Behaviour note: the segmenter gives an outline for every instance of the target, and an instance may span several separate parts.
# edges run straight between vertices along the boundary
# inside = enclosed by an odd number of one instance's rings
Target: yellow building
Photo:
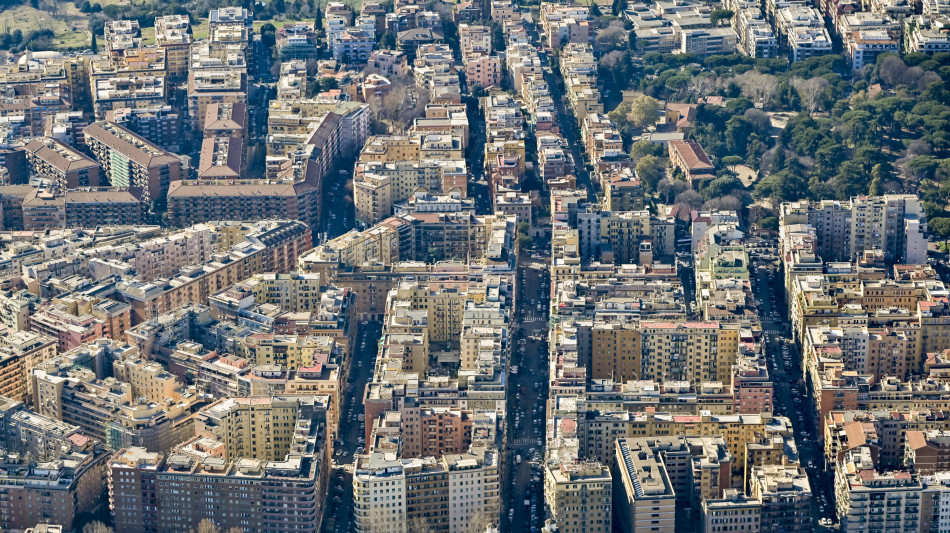
[[[711,381],[728,382],[731,378],[733,365],[736,361],[739,342],[739,329],[737,325],[714,322],[642,322],[642,379],[648,379],[698,382]]]
[[[631,325],[613,324],[595,324],[591,331],[592,344],[590,375],[594,379],[611,379],[622,382],[641,378],[641,333],[639,329]]]
[[[252,457],[259,460],[276,461],[284,460],[294,439],[299,403],[295,398],[276,397],[230,398],[220,400],[202,410],[196,415],[195,432],[199,436],[215,439],[225,444],[225,459],[247,458]]]

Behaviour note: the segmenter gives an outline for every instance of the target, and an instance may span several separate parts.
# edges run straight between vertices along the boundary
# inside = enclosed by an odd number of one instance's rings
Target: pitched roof
[[[99,166],[99,163],[58,140],[50,137],[38,137],[29,142],[24,148],[28,152],[33,154],[62,172],[66,173]]]
[[[83,131],[87,138],[92,138],[101,142],[111,149],[120,153],[136,163],[147,168],[181,162],[177,156],[145,140],[127,129],[109,121],[101,121],[89,125]]]
[[[690,140],[670,140],[669,144],[671,148],[677,151],[689,169],[713,169],[714,167],[703,148],[697,142]]]

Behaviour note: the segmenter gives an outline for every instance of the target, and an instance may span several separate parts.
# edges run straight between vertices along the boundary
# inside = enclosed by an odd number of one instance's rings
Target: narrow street
[[[530,531],[533,526],[542,527],[544,518],[543,473],[541,468],[545,442],[547,384],[548,366],[547,339],[549,304],[549,274],[547,270],[549,259],[546,255],[537,255],[537,259],[531,257],[531,253],[525,251],[519,258],[518,279],[520,290],[514,330],[524,329],[524,334],[512,348],[507,398],[508,414],[508,470],[505,482],[510,492],[501,521],[501,531],[519,532]]]
[[[328,494],[325,506],[327,510],[322,528],[322,533],[346,533],[353,530],[352,476],[353,456],[365,447],[363,421],[359,420],[363,412],[363,396],[366,385],[372,377],[382,326],[379,322],[370,322],[360,325],[352,351],[352,360],[347,383],[341,398],[339,431],[334,440],[333,454]]]
[[[814,405],[808,395],[802,375],[800,350],[792,341],[781,270],[777,260],[756,259],[754,251],[750,255],[757,267],[750,272],[754,297],[759,301],[760,318],[763,332],[766,339],[766,357],[769,370],[774,386],[773,402],[775,414],[788,417],[794,428],[800,463],[806,469],[813,494],[812,513],[816,530],[824,530],[823,526],[818,525],[820,517],[834,518],[833,493],[833,471],[827,471],[817,423],[814,417],[801,414],[814,412]]]

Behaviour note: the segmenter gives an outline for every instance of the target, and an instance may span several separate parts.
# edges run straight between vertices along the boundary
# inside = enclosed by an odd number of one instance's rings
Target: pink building
[[[759,365],[745,365],[739,364],[733,369],[734,414],[750,414],[769,413],[773,412],[773,382],[769,377],[766,367]]]
[[[405,54],[401,51],[383,50],[375,50],[371,53],[368,65],[384,76],[400,77],[409,74],[410,71]]]
[[[391,81],[384,76],[374,73],[368,75],[358,86],[358,94],[360,101],[367,103],[377,98],[381,98],[388,94],[392,87]]]
[[[74,315],[59,306],[53,306],[39,311],[31,317],[31,330],[40,333],[56,338],[58,343],[58,351],[62,353],[105,336],[106,332],[105,323],[93,316],[85,313]]]
[[[475,85],[480,85],[484,87],[499,86],[501,81],[502,72],[500,60],[497,56],[477,56],[466,59],[465,66],[466,78],[470,86]]]

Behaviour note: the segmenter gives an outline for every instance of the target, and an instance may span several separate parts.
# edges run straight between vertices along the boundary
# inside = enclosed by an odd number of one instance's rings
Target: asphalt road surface
[[[329,490],[325,507],[325,517],[322,529],[323,533],[345,533],[353,531],[352,478],[353,457],[359,447],[366,446],[360,440],[364,438],[363,423],[358,417],[363,413],[363,395],[366,383],[370,381],[374,367],[382,326],[377,321],[359,325],[353,352],[353,357],[347,382],[340,407],[341,414],[339,428],[334,444],[334,463],[331,467]]]
[[[766,356],[774,386],[773,402],[775,414],[787,416],[793,424],[801,464],[808,474],[813,495],[812,514],[816,530],[825,530],[819,523],[820,518],[834,518],[833,479],[834,475],[833,468],[826,470],[823,451],[818,432],[820,428],[815,414],[814,403],[808,397],[802,371],[800,350],[791,340],[790,322],[785,301],[784,281],[778,259],[759,259],[753,251],[752,260],[757,266],[751,273],[753,294],[761,303],[759,307],[763,331],[768,339],[766,343]]]
[[[549,260],[546,256],[540,259],[531,259],[530,254],[522,253],[519,261],[518,278],[519,293],[515,321],[524,331],[524,337],[512,348],[511,368],[518,366],[517,374],[510,374],[507,400],[508,416],[507,448],[509,468],[505,482],[509,492],[501,518],[501,531],[522,532],[542,527],[545,516],[541,462],[544,454],[545,436],[548,363],[547,354],[547,341],[550,281],[547,267]],[[541,302],[541,312],[536,308]]]

